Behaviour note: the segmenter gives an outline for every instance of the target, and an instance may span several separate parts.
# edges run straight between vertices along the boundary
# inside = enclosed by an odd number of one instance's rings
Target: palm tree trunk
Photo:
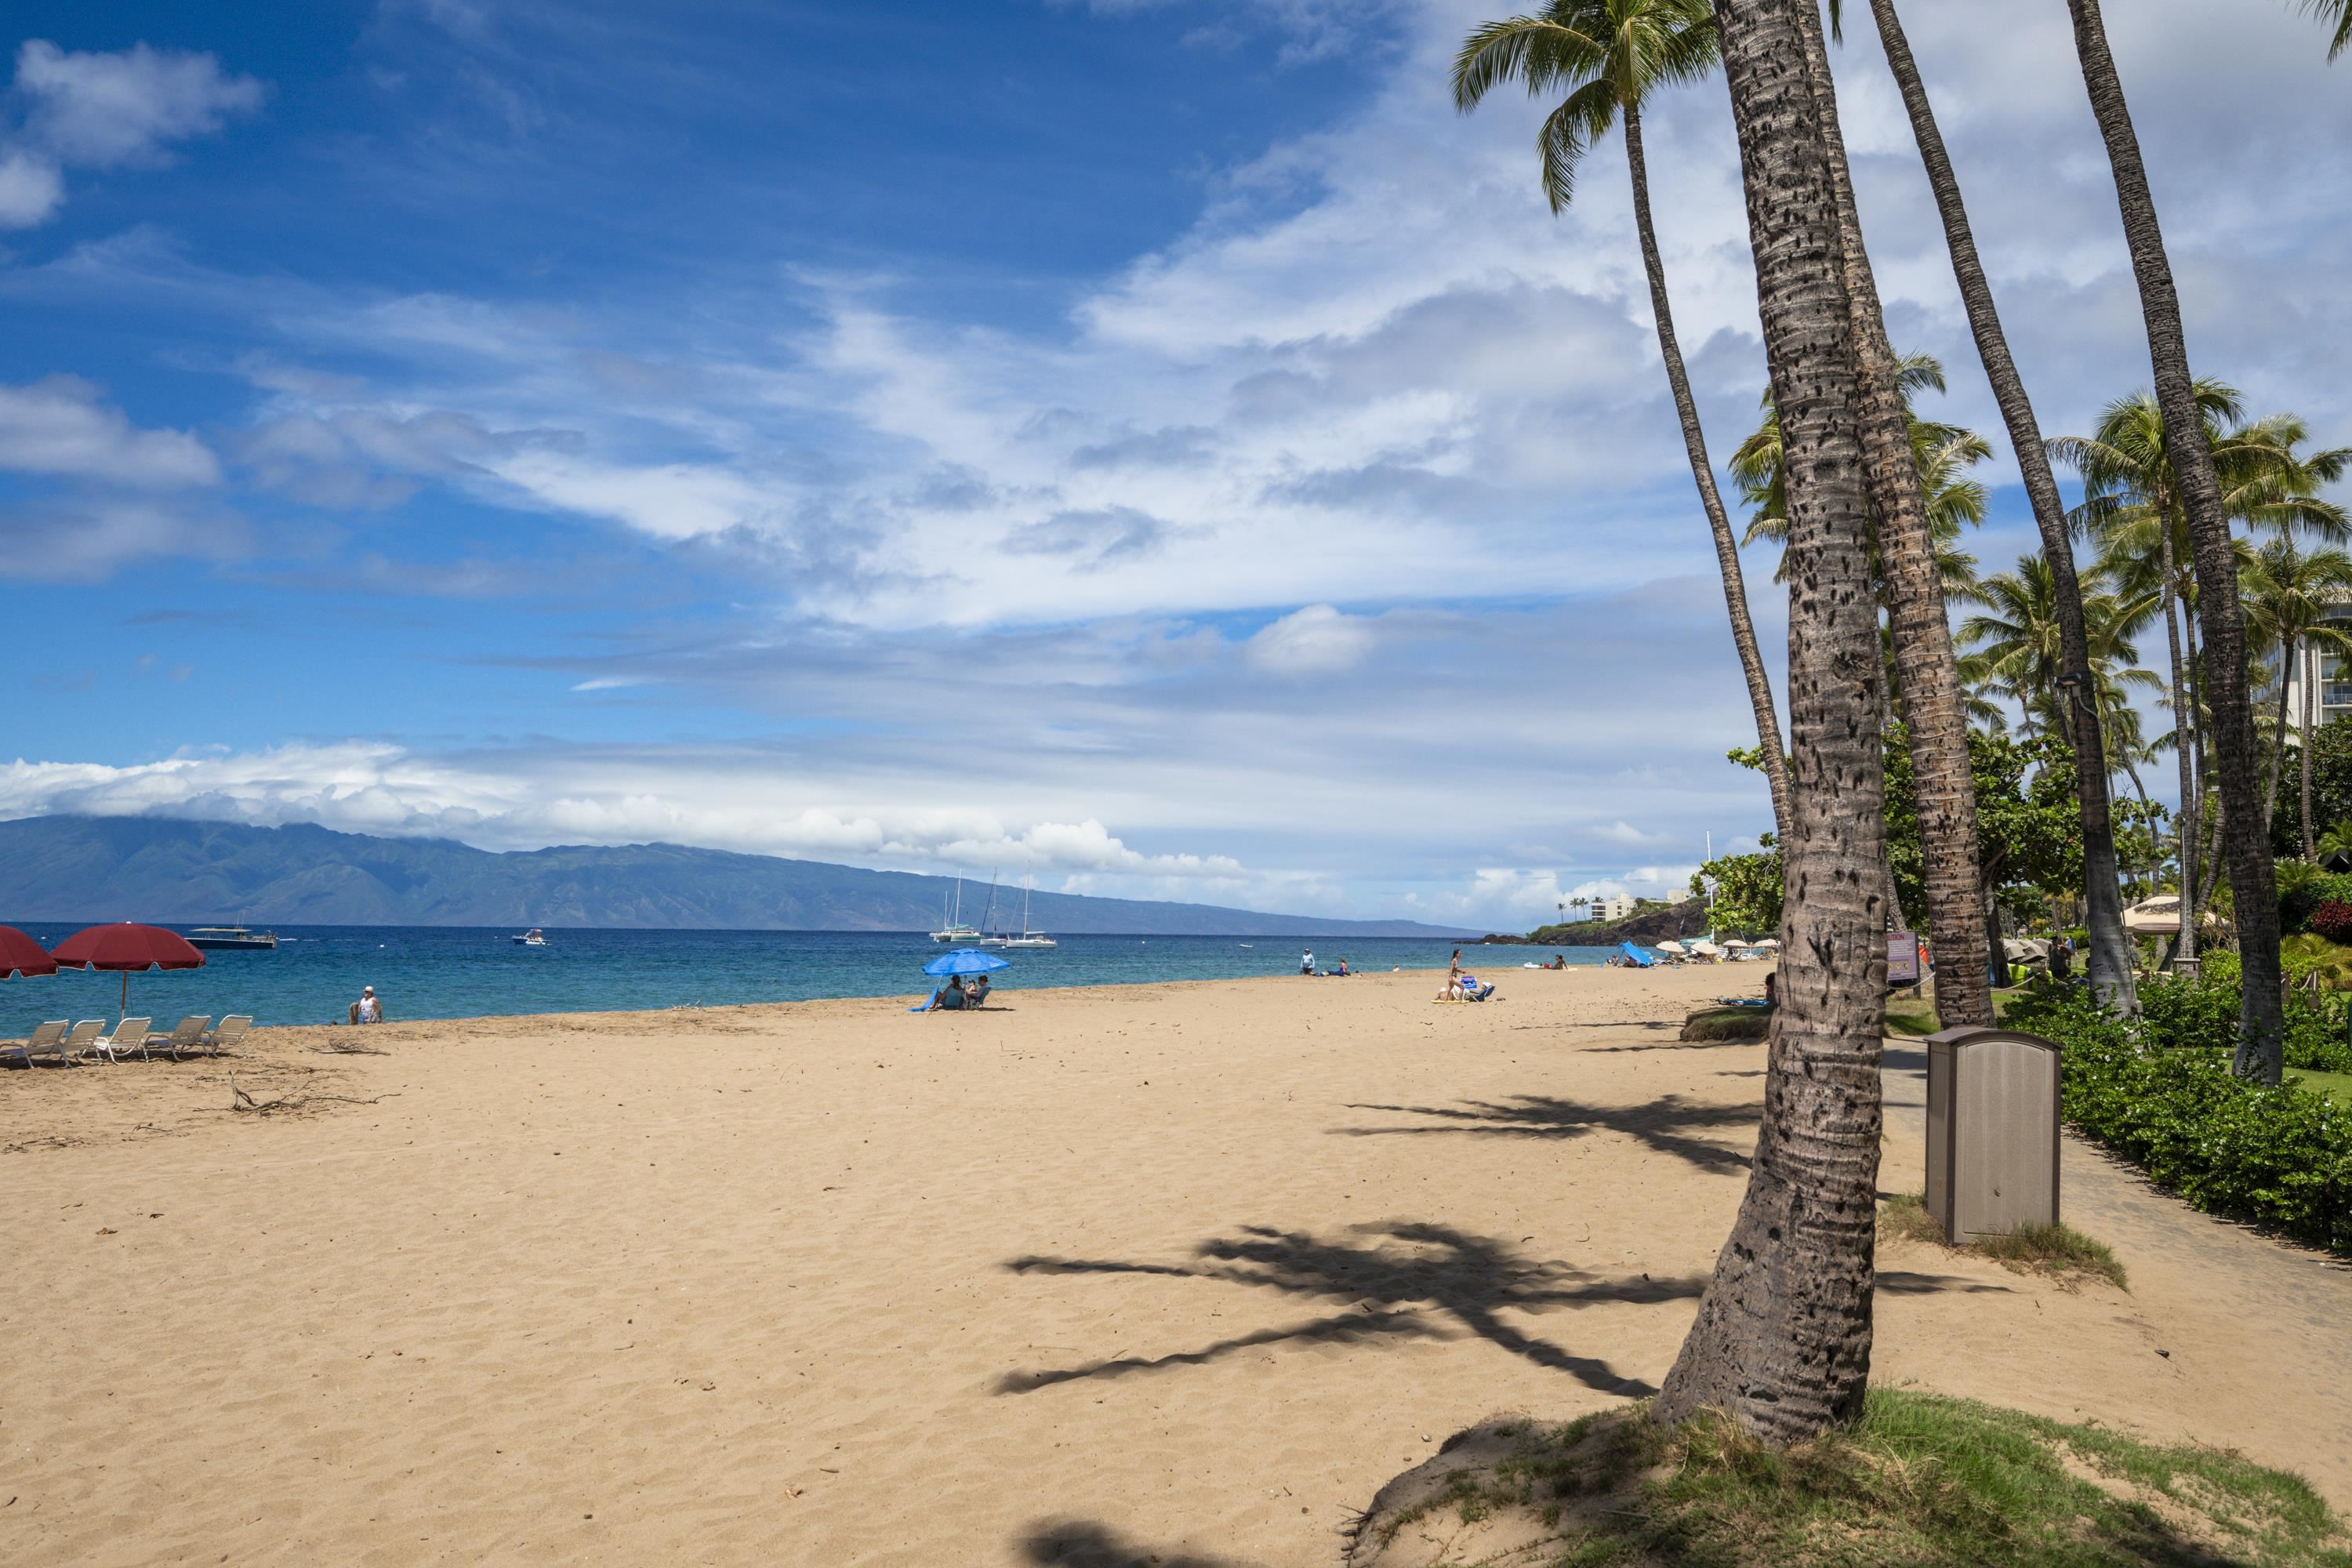
[[[1975,246],[1962,195],[1892,0],[1871,0],[1879,33],[1911,121],[1947,237],[1954,273],[1977,346],[2015,453],[2053,579],[2065,670],[2083,679],[2083,694],[2067,701],[2069,729],[2077,761],[2077,790],[2084,852],[2089,948],[2086,967],[2094,994],[2122,1013],[2137,1012],[2130,940],[2123,925],[2119,872],[2099,717],[2087,689],[2090,666],[2081,593],[2062,500],[2021,374],[2014,363]]]
[[[1670,1423],[1713,1407],[1777,1446],[1811,1437],[1861,1410],[1872,1347],[1875,1194],[1882,1131],[1880,1067],[1885,950],[1882,874],[1885,784],[1881,732],[1885,697],[1867,552],[1868,509],[1854,419],[1855,374],[1834,206],[1791,0],[1715,0],[1740,149],[1763,334],[1789,461],[1790,834],[1784,845],[1783,942],[1761,1117],[1749,1182],[1694,1324],[1652,1410]]]
[[[1779,835],[1784,843],[1790,829],[1787,766],[1773,695],[1752,624],[1736,540],[1717,489],[1673,321],[1663,264],[1652,221],[1639,105],[1626,104],[1622,116],[1637,231],[1651,296],[1661,352],[1682,427],[1688,459],[1713,537],[1728,615],[1757,727]]]
[[[2305,860],[2315,861],[2317,858],[2313,825],[2312,789],[2315,703],[2313,688],[2315,684],[2321,660],[2313,658],[2305,668],[2299,669],[2302,693],[2299,756],[2302,837]]]
[[[2196,402],[2178,300],[2138,144],[2105,37],[2098,0],[2068,0],[2087,94],[2107,150],[2142,304],[2157,397],[2188,516],[2209,662],[2207,680],[2226,836],[2222,852],[2231,883],[2242,975],[2242,1005],[2235,1071],[2270,1085],[2279,1082],[2283,1068],[2283,990],[2275,875],[2260,813],[2259,777],[2233,550],[2224,500]]]
[[[2196,960],[2195,925],[2185,916],[2194,900],[2198,874],[2198,797],[2194,770],[2195,744],[2190,728],[2188,690],[2179,618],[2176,614],[2175,567],[2169,516],[2160,516],[2161,529],[2162,614],[2167,631],[2171,677],[2169,696],[2175,721],[2174,741],[2181,801],[2176,814],[2176,836],[2179,847],[2180,907],[2184,914],[2174,949],[2174,964]]]
[[[2000,955],[1979,946],[1984,925],[1974,784],[1958,665],[1909,430],[1909,417],[1855,205],[1819,13],[1811,0],[1793,7],[1804,47],[1839,232],[1856,356],[1858,396],[1855,405],[1912,758],[1929,927],[1935,948],[1937,1005],[1945,1026],[1993,1024],[1989,970]]]
[[[2279,668],[2279,688],[2272,748],[2263,796],[2266,834],[2274,821],[2288,720],[2290,673],[2293,668],[2296,645],[2294,637],[2284,637],[2281,640],[2281,663]]]

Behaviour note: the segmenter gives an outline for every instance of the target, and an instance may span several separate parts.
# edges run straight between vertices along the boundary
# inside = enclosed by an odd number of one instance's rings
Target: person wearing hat
[[[361,999],[351,1005],[348,1016],[351,1025],[375,1024],[383,1021],[381,1005],[372,986],[363,986]]]

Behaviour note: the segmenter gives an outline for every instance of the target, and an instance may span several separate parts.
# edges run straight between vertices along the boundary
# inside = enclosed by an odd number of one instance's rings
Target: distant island
[[[1704,935],[1707,928],[1707,914],[1704,900],[1694,898],[1676,902],[1647,901],[1627,919],[1611,922],[1590,921],[1545,925],[1527,934],[1488,933],[1479,938],[1481,944],[1528,945],[1563,948],[1570,946],[1614,946],[1628,940],[1641,945],[1677,937]]]
[[[658,844],[493,852],[443,839],[383,838],[300,825],[276,828],[146,817],[45,816],[0,822],[0,922],[135,920],[176,923],[489,926],[705,930],[931,931],[939,926],[954,879]],[[1221,935],[1312,938],[1386,936],[1463,940],[1475,932],[1405,921],[1370,921],[1277,914],[1207,905],[1091,897],[1039,890],[1030,904],[1031,925],[1055,934]],[[980,924],[988,895],[986,879],[963,883],[963,919]],[[1018,889],[999,889],[998,923],[1019,926]]]

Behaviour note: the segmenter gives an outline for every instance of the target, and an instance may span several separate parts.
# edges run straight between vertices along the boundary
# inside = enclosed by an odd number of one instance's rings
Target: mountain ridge
[[[660,843],[489,851],[444,838],[387,838],[300,824],[274,828],[181,818],[59,816],[0,821],[0,921],[62,921],[131,918],[169,923],[580,927],[614,929],[929,931],[954,879]],[[1272,914],[1220,906],[1037,891],[1030,919],[1038,930],[1066,934],[1468,937],[1475,932],[1419,922]],[[974,887],[966,879],[964,918],[979,924]],[[1019,917],[999,889],[1000,925]]]

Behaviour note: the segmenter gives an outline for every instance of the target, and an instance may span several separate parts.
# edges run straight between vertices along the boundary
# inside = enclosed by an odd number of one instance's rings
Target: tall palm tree
[[[1956,426],[1919,418],[1915,413],[1908,416],[1909,442],[1925,503],[1937,574],[1946,599],[1973,598],[1976,560],[1957,546],[1963,528],[1983,523],[1989,499],[1985,487],[1968,471],[1991,456],[1991,447],[1981,436]],[[1730,457],[1726,468],[1751,510],[1741,541],[1743,547],[1763,542],[1787,545],[1786,455],[1769,387],[1762,396],[1763,419]],[[1927,354],[1911,354],[1898,362],[1906,399],[1924,390],[1945,391],[1941,363]],[[1874,536],[1870,555],[1874,587],[1882,611],[1888,606],[1888,588]],[[1785,553],[1773,573],[1776,584],[1787,582],[1788,563]]]
[[[1937,955],[1936,992],[1938,1014],[1948,1026],[1993,1023],[1990,982],[1994,953],[1983,944],[1988,928],[1971,757],[1957,658],[1916,462],[1899,361],[1891,347],[1860,222],[1839,121],[1836,95],[1815,0],[1797,0],[1790,7],[1799,30],[1829,182],[1853,339],[1858,380],[1856,413],[1879,550],[1888,592],[1888,620],[1896,654],[1922,842],[1924,889]]]
[[[1545,191],[1555,214],[1569,206],[1581,159],[1616,124],[1622,129],[1631,181],[1633,207],[1662,356],[1683,431],[1688,461],[1712,532],[1729,619],[1753,710],[1779,831],[1784,842],[1790,830],[1787,767],[1774,701],[1750,617],[1737,547],[1715,479],[1673,321],[1664,267],[1652,220],[1642,128],[1643,104],[1657,88],[1700,81],[1717,63],[1719,43],[1707,0],[1554,0],[1540,13],[1478,26],[1463,44],[1453,67],[1452,84],[1456,108],[1466,113],[1505,80],[1521,80],[1532,96],[1564,93],[1537,137]]]
[[[2259,760],[2249,699],[2244,626],[2237,595],[2236,563],[2221,484],[2199,413],[2177,293],[2128,105],[2108,47],[2099,0],[2068,0],[2077,53],[2091,105],[2107,152],[2143,310],[2157,400],[2163,415],[2191,542],[2207,657],[2204,683],[2213,719],[2213,742],[2223,836],[2222,855],[2231,882],[2242,975],[2240,1037],[2232,1068],[2240,1074],[2275,1086],[2283,1071],[2284,1005],[2276,884],[2260,794]]]
[[[1873,15],[1915,133],[1943,226],[1956,279],[1975,342],[2019,465],[2055,585],[2066,668],[2084,670],[2086,654],[2080,591],[2062,500],[2025,386],[2015,365],[1976,246],[1961,192],[1893,0],[1871,0]],[[2088,973],[2095,994],[2122,1012],[2136,1011],[2131,943],[2122,921],[2123,904],[2100,723],[2086,704],[2077,704],[2067,714],[2076,756],[2078,803],[2084,858]],[[1838,0],[1831,0],[1833,23],[1840,17]]]
[[[2288,721],[2290,686],[2300,684],[2303,699],[2297,731],[2305,737],[2301,825],[2305,858],[2317,856],[2310,809],[2309,736],[2313,721],[2312,685],[2316,661],[2305,669],[2304,650],[2342,657],[2352,654],[2352,629],[2329,618],[2352,601],[2352,556],[2332,547],[2301,552],[2291,536],[2266,542],[2243,573],[2243,600],[2250,637],[2268,643],[2276,649],[2275,712],[2265,794],[2266,825],[2274,813]],[[2304,668],[2299,684],[2292,676]]]
[[[2067,709],[2073,694],[2063,682],[2068,668],[2054,574],[2045,556],[2021,556],[2012,571],[1987,577],[1978,587],[1983,611],[1962,621],[1958,636],[1973,649],[1974,668],[2021,705],[2030,730],[2068,734]],[[2129,638],[2131,626],[2146,617],[2145,598],[2095,591],[2083,601],[2089,672],[2097,689],[2093,697],[2101,708],[2129,707],[2128,689],[2159,686],[2155,675],[2137,667],[2137,654]]]
[[[1790,835],[1783,842],[1782,953],[1758,1137],[1747,1190],[1691,1329],[1652,1411],[1670,1422],[1712,1407],[1776,1446],[1809,1438],[1861,1410],[1872,1349],[1874,1214],[1882,1123],[1880,1066],[1885,970],[1883,676],[1865,548],[1871,521],[1855,419],[1856,368],[1823,136],[1807,81],[1804,46],[1787,0],[1717,0],[1724,61],[1739,142],[1763,338],[1790,450],[1790,550],[1794,557],[1790,606]]]
[[[2185,517],[2168,426],[2154,396],[2143,392],[2116,400],[2104,410],[2092,437],[2060,437],[2046,443],[2050,455],[2077,468],[2084,482],[2085,499],[2068,521],[2101,545],[2101,567],[2131,592],[2154,593],[2163,619],[2168,649],[2176,757],[2179,771],[2181,895],[2184,908],[2195,908],[2201,870],[2197,851],[2201,789],[2190,671],[2196,667],[2196,618],[2189,616],[2186,635],[2177,609],[2197,597]],[[2201,430],[2210,443],[2242,417],[2242,405],[2235,389],[2208,378],[2192,388]],[[2198,934],[2193,922],[2185,920],[2176,939],[2175,962],[2194,962]]]

